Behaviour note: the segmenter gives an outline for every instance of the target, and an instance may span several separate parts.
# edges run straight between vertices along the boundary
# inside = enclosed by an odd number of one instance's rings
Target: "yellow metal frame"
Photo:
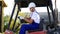
[[[4,19],[3,18],[4,14],[3,10],[4,12],[4,7],[8,7],[7,6],[4,1],[5,0],[0,0],[2,3],[2,21],[1,26],[2,24],[1,31],[2,33],[4,30]],[[1,3],[0,2],[0,4],[1,4]]]
[[[7,6],[4,1],[4,0],[0,0],[1,1],[2,1],[2,7],[7,7]]]

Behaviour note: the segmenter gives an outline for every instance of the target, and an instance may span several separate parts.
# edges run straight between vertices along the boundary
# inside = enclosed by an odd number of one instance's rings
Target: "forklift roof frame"
[[[17,14],[14,22],[14,21],[13,28],[12,28],[12,31],[14,29],[15,23],[17,19],[18,14],[19,10],[22,10],[20,8],[22,8],[22,7],[27,7],[28,4],[27,5],[26,4],[24,4],[25,2],[24,0],[20,0],[20,1],[15,0],[15,4],[11,15],[10,20],[8,25],[9,25],[8,27],[8,30],[10,28],[10,24],[11,24],[12,18],[13,17],[14,11],[15,10],[16,4],[18,5],[18,11],[17,11]],[[48,18],[49,18],[49,23],[51,23],[51,17],[49,12],[49,6],[52,12],[53,18],[54,19],[54,12],[53,12],[52,1],[51,0],[43,0],[44,1],[44,3],[43,2],[41,2],[42,0],[40,1],[42,4],[39,5],[39,4],[37,4],[38,2],[36,3],[37,7],[47,7],[47,11],[48,11]],[[30,2],[28,1],[28,3],[35,1],[36,2],[35,0],[32,1],[30,0]],[[45,2],[47,2],[45,3]],[[23,6],[23,5],[25,5]],[[24,2],[24,3],[23,2]],[[26,5],[26,6],[25,6]]]

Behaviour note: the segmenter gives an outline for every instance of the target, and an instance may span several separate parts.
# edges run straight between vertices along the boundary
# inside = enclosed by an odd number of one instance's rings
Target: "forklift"
[[[48,34],[52,32],[53,31],[57,30],[58,24],[57,26],[58,22],[58,18],[55,12],[57,10],[53,10],[52,0],[15,0],[14,8],[13,9],[10,19],[8,26],[8,27],[5,32],[5,34],[13,34],[17,31],[16,30],[20,25],[19,23],[18,25],[15,29],[14,27],[16,23],[16,21],[18,17],[18,15],[21,10],[20,8],[25,8],[29,6],[27,5],[31,2],[34,2],[37,6],[35,7],[47,7],[48,18],[49,20],[49,24],[45,24],[44,18],[43,20],[42,18],[40,22],[42,23],[42,29],[44,30],[37,29],[39,30],[30,30],[29,29],[28,34]],[[16,5],[18,6],[17,14],[16,14],[13,26],[12,30],[11,31],[10,26],[14,12]],[[49,11],[49,7],[52,13],[53,22],[51,22],[51,16]],[[20,19],[21,18],[19,18],[21,21],[21,23],[24,23],[25,21]],[[53,30],[51,29],[56,28]],[[51,30],[49,30],[50,27]],[[57,12],[57,14],[58,14],[58,13]],[[45,26],[45,27],[44,28],[44,26]],[[54,34],[55,34],[55,33],[54,32]]]

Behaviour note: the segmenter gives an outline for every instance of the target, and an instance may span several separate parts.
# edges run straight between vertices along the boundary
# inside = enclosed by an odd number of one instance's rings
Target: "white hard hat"
[[[34,2],[30,2],[32,3],[29,3],[28,8],[35,7],[36,7],[35,3]]]

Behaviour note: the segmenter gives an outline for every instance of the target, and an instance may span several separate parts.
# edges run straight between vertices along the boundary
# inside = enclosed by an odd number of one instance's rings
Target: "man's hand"
[[[20,19],[24,19],[24,17],[20,16],[17,17]]]

